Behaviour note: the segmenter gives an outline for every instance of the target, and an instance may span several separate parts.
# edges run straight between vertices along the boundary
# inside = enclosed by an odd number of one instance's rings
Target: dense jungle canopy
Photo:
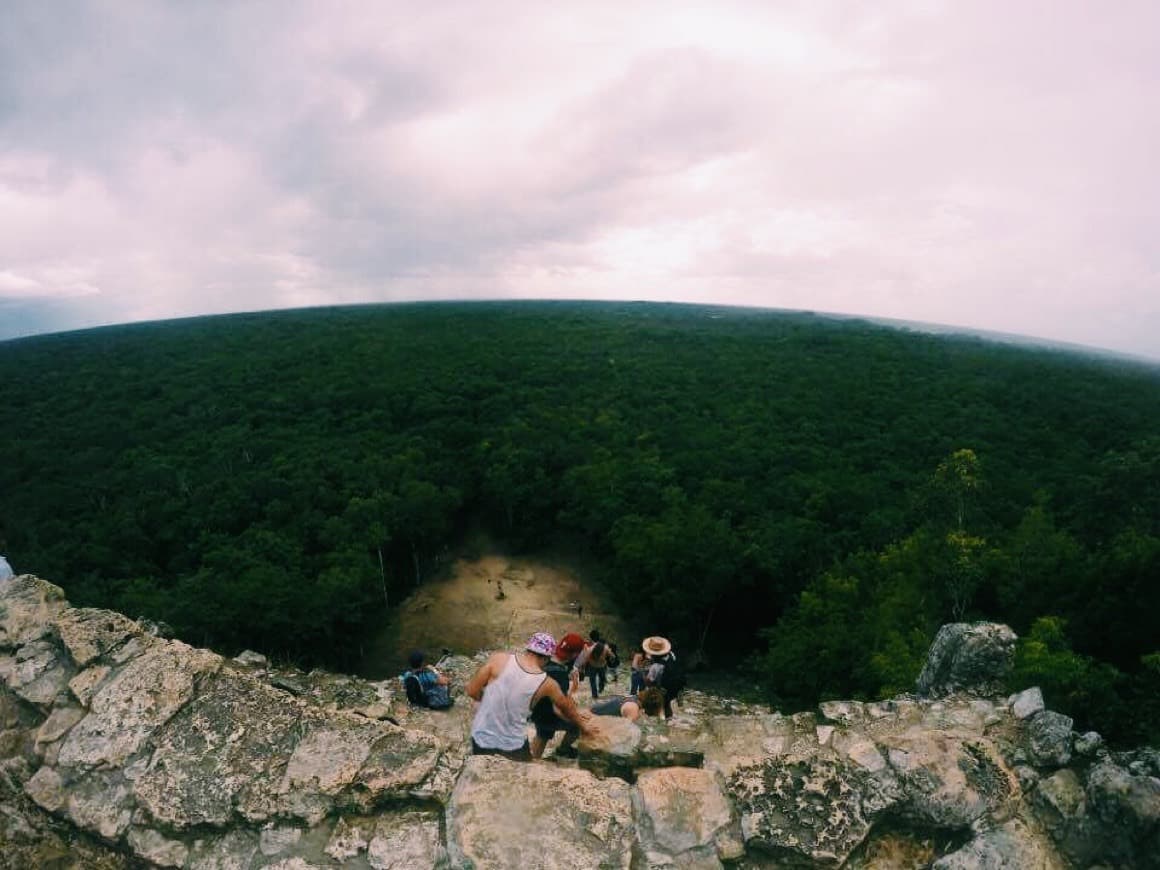
[[[992,618],[1008,622],[1022,635],[1017,678],[1044,686],[1050,703],[1119,740],[1156,740],[1160,719],[1160,369],[804,314],[676,305],[567,303],[462,303],[335,308],[193,319],[29,338],[0,344],[0,394],[6,419],[0,449],[0,543],[16,566],[61,583],[72,601],[168,621],[185,640],[226,650],[249,646],[307,663],[354,667],[364,639],[469,527],[482,527],[512,551],[580,550],[624,611],[719,665],[742,669],[783,710],[828,697],[866,697],[910,688],[932,633],[946,620]]]

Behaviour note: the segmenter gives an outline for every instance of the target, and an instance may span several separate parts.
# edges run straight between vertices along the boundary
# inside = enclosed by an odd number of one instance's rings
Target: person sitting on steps
[[[408,658],[409,669],[401,676],[409,702],[414,705],[434,709],[445,709],[451,706],[453,702],[450,696],[450,681],[448,677],[440,673],[433,665],[427,664],[425,651],[413,649]]]
[[[605,688],[608,648],[597,631],[593,631],[590,636],[593,642],[586,645],[584,650],[575,662],[579,671],[589,679],[591,697],[594,701]]]

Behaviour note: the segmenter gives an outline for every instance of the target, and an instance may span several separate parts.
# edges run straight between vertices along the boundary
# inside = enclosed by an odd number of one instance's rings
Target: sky
[[[1160,5],[1154,0],[874,0],[795,0],[542,3],[374,0],[172,2],[4,0],[0,5],[0,339],[97,325],[246,310],[389,301],[514,298],[683,301],[848,313],[1009,332],[1160,358]]]

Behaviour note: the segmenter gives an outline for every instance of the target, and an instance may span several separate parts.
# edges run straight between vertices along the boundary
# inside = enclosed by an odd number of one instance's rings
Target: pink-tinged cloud
[[[640,298],[815,309],[963,325],[1089,344],[1160,358],[1160,198],[1157,34],[1160,6],[1129,0],[1098,9],[1074,0],[956,3],[927,0],[615,4],[441,3],[117,4],[16,1],[0,9],[0,337],[94,323],[301,305],[431,298]]]

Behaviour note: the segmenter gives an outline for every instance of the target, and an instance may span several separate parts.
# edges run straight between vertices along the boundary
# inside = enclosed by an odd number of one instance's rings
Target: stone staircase
[[[159,636],[120,614],[68,606],[59,587],[25,575],[0,589],[0,868],[136,867],[239,868],[622,868],[811,867],[1059,868],[1160,867],[1160,752],[1112,753],[1092,734],[1076,735],[1069,719],[1045,708],[1037,689],[1009,697],[995,692],[1015,637],[1007,628],[985,624],[945,627],[932,650],[925,687],[930,697],[909,695],[875,703],[827,702],[814,711],[789,715],[701,692],[687,691],[671,721],[604,719],[601,737],[580,742],[578,759],[523,764],[468,754],[472,703],[461,695],[447,712],[411,708],[397,679],[372,682],[348,676],[273,668],[255,653],[232,660]],[[460,688],[484,658],[447,658],[441,666]]]

